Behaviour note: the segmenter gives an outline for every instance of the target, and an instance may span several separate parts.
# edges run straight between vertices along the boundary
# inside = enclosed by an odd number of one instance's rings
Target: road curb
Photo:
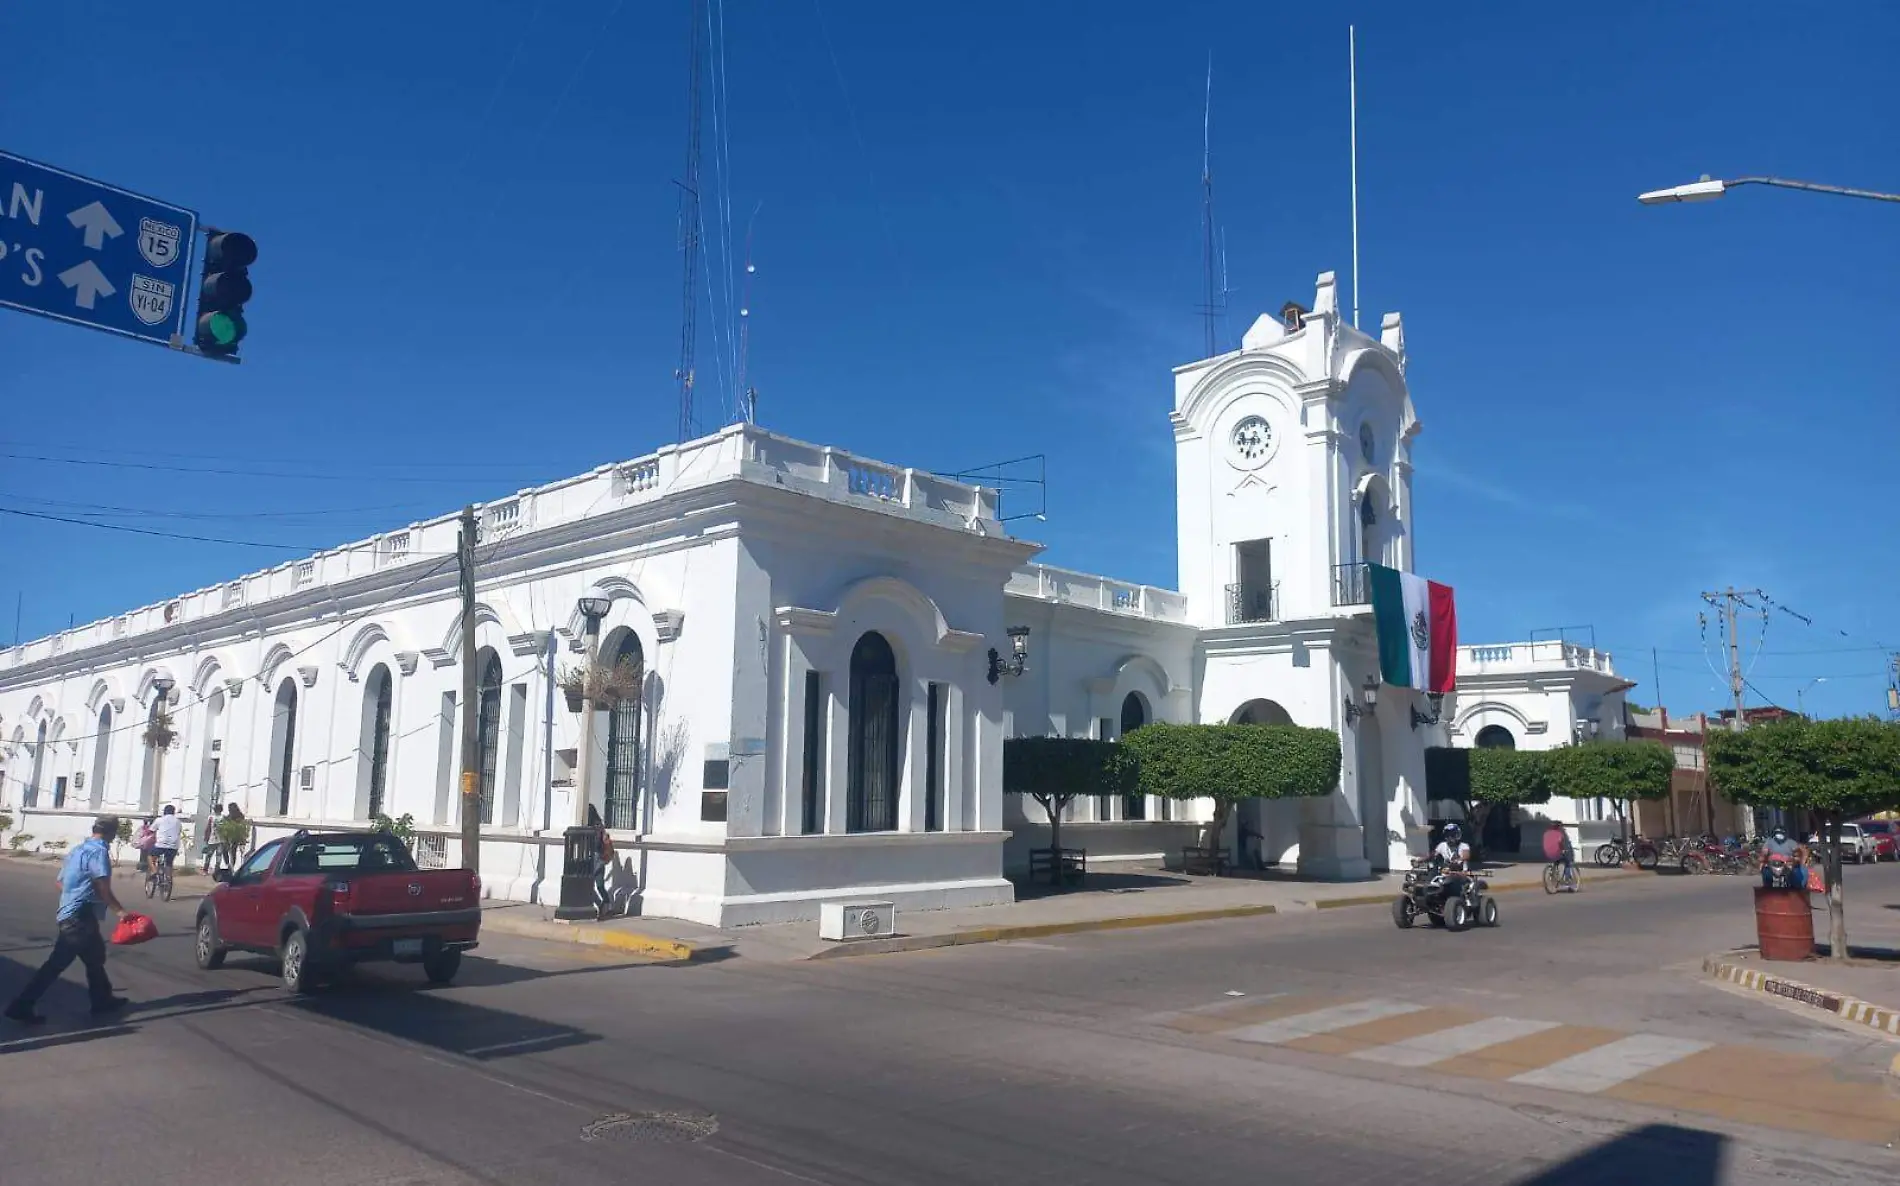
[[[648,956],[658,961],[683,963],[692,961],[700,951],[689,943],[632,932],[609,929],[594,929],[598,924],[573,924],[551,921],[488,916],[485,911],[481,923],[482,930],[545,941],[600,947]]]
[[[822,949],[806,957],[808,961],[894,953],[964,945],[1040,938],[1065,934],[1144,928],[1223,919],[1271,915],[1279,912],[1277,905],[1267,904],[1148,915],[1124,916],[1042,924],[984,927],[935,935],[903,936],[886,940],[864,940]]]
[[[1702,962],[1705,975],[1745,991],[1756,992],[1824,1012],[1850,1024],[1867,1027],[1891,1037],[1900,1037],[1900,1010],[1883,1007],[1848,995],[1820,988],[1726,960],[1719,955],[1711,955]],[[1896,1057],[1888,1073],[1900,1077],[1900,1055]]]

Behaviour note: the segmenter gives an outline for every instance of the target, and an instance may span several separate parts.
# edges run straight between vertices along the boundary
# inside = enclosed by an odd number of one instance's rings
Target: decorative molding
[[[414,651],[399,651],[394,656],[400,672],[405,676],[413,675],[417,668],[419,659],[418,653]]]
[[[1534,721],[1527,724],[1525,728],[1528,734],[1543,734],[1547,732],[1550,724],[1546,721]]]
[[[542,653],[546,647],[549,634],[546,630],[509,635],[507,640],[511,653],[516,656],[528,656]]]
[[[319,670],[317,666],[311,665],[297,667],[300,681],[305,688],[313,687],[317,681]]]
[[[121,714],[125,711],[125,697],[113,697],[109,702],[115,717]]]
[[[433,668],[439,669],[451,665],[455,662],[455,655],[445,648],[423,648],[420,652],[421,656],[429,661]]]
[[[652,615],[658,642],[664,645],[678,640],[683,628],[684,612],[676,609],[655,611]]]
[[[827,634],[834,628],[837,618],[836,613],[805,608],[788,606],[776,608],[775,615],[776,624],[782,629],[795,634]]]

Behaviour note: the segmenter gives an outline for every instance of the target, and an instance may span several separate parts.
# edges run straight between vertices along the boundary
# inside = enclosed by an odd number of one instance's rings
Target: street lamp
[[[1410,706],[1411,725],[1415,731],[1422,726],[1435,726],[1441,722],[1444,693],[1435,692],[1426,694],[1432,710],[1429,715],[1421,713],[1415,705]]]
[[[598,660],[600,622],[611,609],[611,599],[591,596],[578,599],[578,609],[584,620],[586,659],[582,679],[582,726],[571,825],[565,832],[562,882],[556,918],[571,921],[601,917],[595,899],[595,882],[601,850],[600,830],[589,825],[588,810],[591,794],[596,711],[592,692]]]
[[[1364,706],[1363,710],[1351,696],[1346,696],[1343,700],[1343,712],[1347,724],[1351,725],[1367,713],[1373,711],[1377,707],[1379,683],[1376,676],[1368,676],[1361,690]]]
[[[1805,692],[1820,683],[1827,682],[1827,677],[1815,677],[1797,691],[1797,706],[1799,715],[1805,717],[1804,698]]]
[[[154,709],[151,719],[156,721],[159,713],[166,713],[169,696],[176,682],[170,677],[159,676],[153,679]],[[162,782],[163,778],[163,750],[153,745],[152,749],[153,775],[153,796],[149,810],[156,812],[163,800]]]
[[[1659,205],[1715,199],[1724,196],[1728,189],[1744,185],[1754,184],[1887,202],[1900,202],[1900,194],[1888,193],[1764,176],[1715,181],[1705,174],[1698,181],[1641,193],[1637,200],[1644,205]]]
[[[989,668],[987,678],[990,683],[996,684],[1002,675],[1021,676],[1026,670],[1030,626],[1010,626],[1006,631],[1011,647],[1011,657],[1005,661],[994,647],[988,650]]]

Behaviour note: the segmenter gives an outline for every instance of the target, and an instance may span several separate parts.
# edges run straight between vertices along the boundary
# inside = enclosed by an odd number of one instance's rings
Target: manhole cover
[[[583,1141],[608,1141],[638,1143],[680,1144],[702,1141],[718,1131],[718,1122],[715,1116],[678,1112],[651,1112],[647,1113],[618,1113],[605,1116],[583,1127],[581,1136]]]

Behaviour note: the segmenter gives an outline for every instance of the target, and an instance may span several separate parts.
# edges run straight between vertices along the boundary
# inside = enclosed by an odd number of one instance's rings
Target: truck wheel
[[[195,962],[200,969],[209,971],[218,969],[223,965],[227,951],[218,941],[214,915],[208,912],[200,916],[196,929],[195,948]]]
[[[1444,907],[1444,924],[1447,929],[1454,932],[1466,930],[1470,923],[1470,912],[1466,902],[1461,896],[1448,899]]]
[[[1393,922],[1401,929],[1407,929],[1411,928],[1415,920],[1417,912],[1410,899],[1404,896],[1400,896],[1394,900],[1392,907]]]
[[[424,964],[425,975],[430,983],[436,985],[446,985],[451,982],[459,970],[462,954],[459,950],[441,951],[425,959]]]
[[[281,974],[283,985],[288,992],[300,995],[310,993],[315,987],[316,979],[311,965],[308,936],[302,929],[295,929],[285,937],[280,953]]]

